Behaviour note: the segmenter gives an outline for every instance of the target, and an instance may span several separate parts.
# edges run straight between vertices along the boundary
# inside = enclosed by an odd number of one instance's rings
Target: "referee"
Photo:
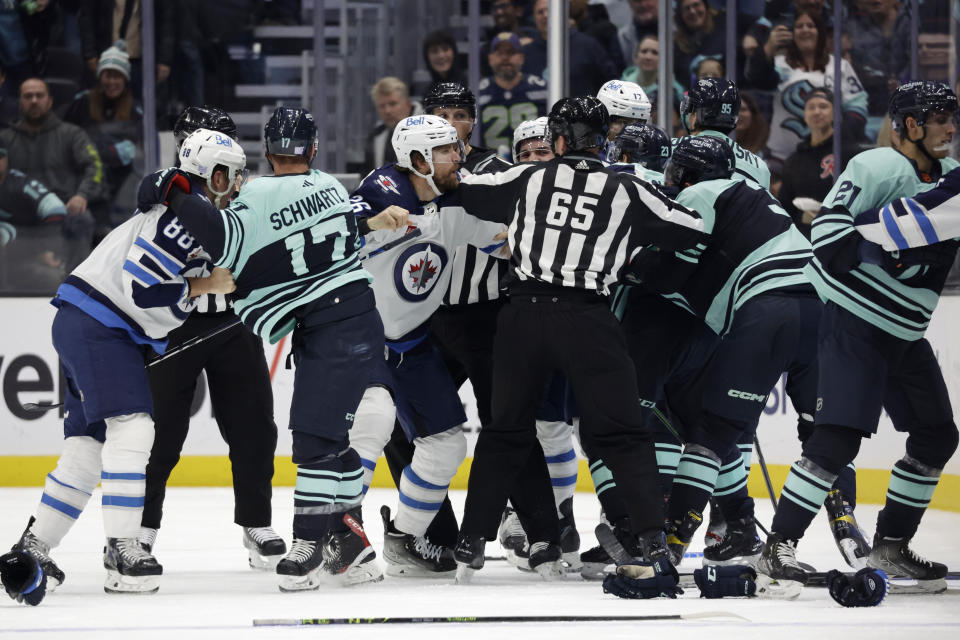
[[[196,309],[179,328],[169,333],[170,347],[216,331],[232,323],[236,325],[149,368],[148,373],[154,402],[155,436],[146,473],[146,493],[139,540],[152,550],[160,526],[167,479],[179,460],[189,426],[191,405],[200,373],[206,373],[214,415],[220,431],[229,448],[235,501],[234,522],[243,528],[242,543],[247,548],[250,568],[271,570],[286,552],[286,545],[271,527],[271,507],[273,466],[277,440],[277,428],[274,421],[272,390],[262,340],[239,323],[230,303],[225,296],[208,294],[199,300]],[[173,127],[178,149],[188,135],[200,128],[211,129],[237,139],[236,127],[230,116],[218,108],[205,106],[186,108]]]
[[[636,376],[620,325],[610,309],[608,296],[635,251],[650,244],[669,251],[693,247],[704,239],[702,219],[659,193],[649,184],[631,175],[606,171],[597,154],[610,128],[608,110],[594,97],[578,97],[559,100],[549,114],[548,133],[556,158],[546,163],[516,166],[502,173],[464,177],[460,187],[461,202],[467,211],[481,217],[490,210],[510,216],[511,273],[510,302],[500,312],[494,346],[493,423],[480,432],[470,476],[464,518],[455,554],[463,578],[483,566],[484,542],[495,538],[501,515],[515,484],[546,484],[533,494],[550,493],[548,468],[536,445],[535,416],[547,378],[557,369],[566,375],[580,409],[582,444],[589,454],[607,462],[619,487],[627,494],[631,551],[649,560],[665,557],[663,504],[652,437],[642,426]],[[531,559],[541,541],[559,558],[559,527],[554,509],[545,512],[553,540],[531,538]]]

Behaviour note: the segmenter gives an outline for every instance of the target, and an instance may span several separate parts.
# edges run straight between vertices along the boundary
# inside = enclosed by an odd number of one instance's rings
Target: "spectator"
[[[121,40],[99,56],[97,86],[79,94],[69,106],[64,116],[65,121],[84,129],[94,143],[104,166],[106,195],[111,221],[121,220],[137,206],[134,198],[117,199],[121,189],[127,181],[134,180],[135,184],[128,184],[124,194],[132,195],[141,177],[133,171],[133,163],[142,138],[142,107],[134,97],[129,86],[131,66]]]
[[[570,0],[570,16],[574,27],[580,32],[593,38],[604,47],[609,58],[616,68],[616,78],[622,73],[625,67],[624,58],[619,44],[617,27],[611,23],[606,7],[599,5],[588,5],[589,0]]]
[[[382,78],[372,87],[370,95],[381,121],[368,135],[366,140],[364,158],[361,174],[365,175],[374,169],[397,160],[392,145],[392,135],[395,127],[403,118],[424,112],[421,104],[410,99],[408,87],[403,81],[395,77],[388,76]]]
[[[131,63],[131,88],[138,99],[142,97],[142,72],[141,5],[140,0],[82,0],[78,17],[83,56],[91,75],[96,73],[99,62],[99,55],[118,40],[124,40]],[[154,2],[155,24],[156,80],[159,85],[168,79],[173,63],[177,37],[176,20],[178,9],[176,1],[160,1]]]
[[[497,35],[491,42],[488,58],[493,73],[492,77],[482,79],[478,88],[478,119],[481,129],[483,146],[496,150],[501,157],[510,158],[514,129],[523,122],[546,114],[547,85],[541,78],[533,75],[526,75],[521,71],[524,61],[521,42],[517,34],[504,32]]]
[[[414,94],[418,96],[423,96],[428,88],[438,82],[455,82],[467,86],[468,80],[457,50],[456,42],[450,32],[445,30],[438,30],[427,34],[424,39],[422,47],[422,53],[429,75],[429,81],[416,84]]]
[[[725,67],[722,56],[698,56],[691,62],[692,68],[693,81],[707,78],[724,78],[726,74]]]
[[[632,12],[632,21],[621,28],[618,32],[618,38],[624,60],[632,60],[642,39],[646,36],[651,35],[658,38],[658,0],[629,0]]]
[[[576,54],[569,57],[569,89],[567,93],[572,96],[595,95],[601,86],[608,80],[619,75],[604,49],[595,39],[572,28],[569,35],[570,51]],[[529,44],[523,47],[525,61],[523,69],[524,73],[539,76],[546,80],[549,73],[547,66],[547,41],[549,0],[535,0],[533,14],[539,37]]]
[[[769,124],[759,109],[758,103],[752,94],[745,92],[741,92],[741,104],[736,131],[736,141],[742,147],[759,156],[767,156],[766,146],[770,131]]]
[[[17,3],[10,0],[0,0],[0,68],[5,74],[10,76],[14,86],[33,73],[31,56],[27,38],[24,31]]]
[[[826,33],[817,14],[800,11],[794,24],[792,39],[783,47],[772,37],[762,49],[763,55],[756,55],[747,62],[745,73],[749,81],[761,89],[778,89],[774,105],[770,138],[768,144],[772,157],[783,160],[791,155],[799,142],[810,133],[803,119],[803,107],[806,96],[813,88],[833,86],[834,64]],[[844,134],[862,140],[866,115],[867,97],[852,66],[845,60],[841,61]]]
[[[629,67],[624,73],[621,79],[639,84],[651,102],[653,111],[650,122],[659,122],[657,117],[659,85],[658,75],[659,53],[659,41],[657,36],[655,34],[643,36],[638,44],[633,58],[634,66]],[[677,114],[684,89],[677,81],[673,79],[673,91],[674,121],[678,118]]]
[[[796,150],[785,162],[782,184],[779,197],[784,207],[791,216],[799,230],[809,239],[811,225],[820,208],[820,204],[833,186],[834,180],[833,117],[833,93],[827,88],[816,88],[807,93],[804,109],[804,119],[810,133],[801,141]],[[842,170],[850,159],[859,149],[853,144],[844,144],[842,148]],[[805,206],[796,206],[795,198],[807,198],[819,204],[809,203]]]
[[[523,46],[533,41],[538,35],[536,29],[521,23],[526,5],[526,0],[494,0],[491,7],[491,15],[493,22],[493,27],[489,28],[486,35],[486,41],[491,42],[496,35],[502,32],[512,32],[518,35]]]
[[[858,11],[844,23],[844,29],[850,34],[852,44],[851,55],[853,65],[869,96],[868,110],[871,115],[883,116],[886,112],[888,100],[893,90],[898,86],[899,80],[907,80],[910,61],[911,25],[909,7],[895,0],[870,0],[857,3]]]
[[[52,111],[53,103],[45,81],[31,77],[20,86],[20,107],[22,118],[9,129],[0,132],[0,146],[7,148],[10,167],[38,180],[65,202],[66,211],[71,216],[83,214],[91,204],[103,199],[103,170],[100,157],[87,134],[77,126],[63,122]]]
[[[12,95],[4,92],[3,88],[6,82],[6,75],[2,66],[0,66],[0,129],[4,129],[10,126],[18,117],[19,108],[16,99]]]
[[[675,26],[675,48],[674,71],[675,77],[683,84],[690,84],[692,63],[698,55],[711,56],[724,56],[726,49],[726,41],[724,12],[711,9],[704,0],[680,0],[676,3]]]

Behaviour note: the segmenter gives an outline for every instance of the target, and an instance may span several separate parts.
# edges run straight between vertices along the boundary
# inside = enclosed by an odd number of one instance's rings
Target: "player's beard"
[[[442,175],[438,174],[434,176],[434,183],[439,191],[442,193],[450,191],[457,188],[459,181],[456,169],[455,169],[448,174]]]

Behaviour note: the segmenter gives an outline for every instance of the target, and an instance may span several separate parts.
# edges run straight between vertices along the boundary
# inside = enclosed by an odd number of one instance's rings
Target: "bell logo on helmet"
[[[229,147],[233,147],[233,142],[229,137],[225,137],[220,135],[215,135],[215,143],[222,146]]]
[[[424,119],[423,115],[418,117],[408,117],[404,125],[408,127],[412,126],[416,126],[424,124]]]

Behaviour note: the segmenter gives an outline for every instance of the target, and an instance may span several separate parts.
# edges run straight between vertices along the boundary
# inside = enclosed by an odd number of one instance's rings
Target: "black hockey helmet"
[[[306,110],[301,108],[277,107],[264,128],[264,141],[267,152],[273,155],[301,156],[311,162],[316,152],[317,146],[317,129],[313,116]]]
[[[464,108],[470,115],[471,119],[476,119],[476,97],[470,89],[457,82],[437,82],[430,87],[423,99],[422,103],[426,113],[433,115],[434,109],[445,107]]]
[[[593,96],[563,97],[553,105],[548,117],[548,137],[551,148],[559,136],[563,136],[569,150],[575,151],[599,147],[605,143],[609,129],[609,113],[601,101]]]
[[[205,105],[201,107],[191,106],[184,109],[176,120],[173,129],[177,149],[179,149],[185,139],[196,130],[202,128],[223,133],[236,140],[238,135],[236,125],[230,116],[223,110],[217,107]]]
[[[682,137],[673,149],[672,155],[664,170],[664,181],[667,185],[682,188],[688,185],[715,179],[728,179],[732,176],[735,166],[735,157],[731,146],[725,141],[713,136],[703,135]]]
[[[623,155],[627,156],[627,162],[641,165],[646,168],[656,171],[662,171],[671,154],[671,142],[669,136],[661,129],[655,125],[633,123],[625,127],[618,135],[610,147],[609,159],[614,162],[620,162]]]
[[[953,113],[955,120],[958,115],[958,97],[947,84],[931,81],[916,81],[901,85],[891,95],[888,106],[888,110],[894,130],[898,132],[905,130],[905,120],[908,115],[916,119],[918,126],[923,127],[929,114],[935,112],[942,112]]]
[[[680,107],[681,120],[687,133],[691,133],[689,122],[689,114],[696,113],[697,121],[699,129],[708,128],[727,133],[735,129],[738,121],[741,102],[739,90],[734,82],[719,78],[705,78],[697,81],[684,95]]]

